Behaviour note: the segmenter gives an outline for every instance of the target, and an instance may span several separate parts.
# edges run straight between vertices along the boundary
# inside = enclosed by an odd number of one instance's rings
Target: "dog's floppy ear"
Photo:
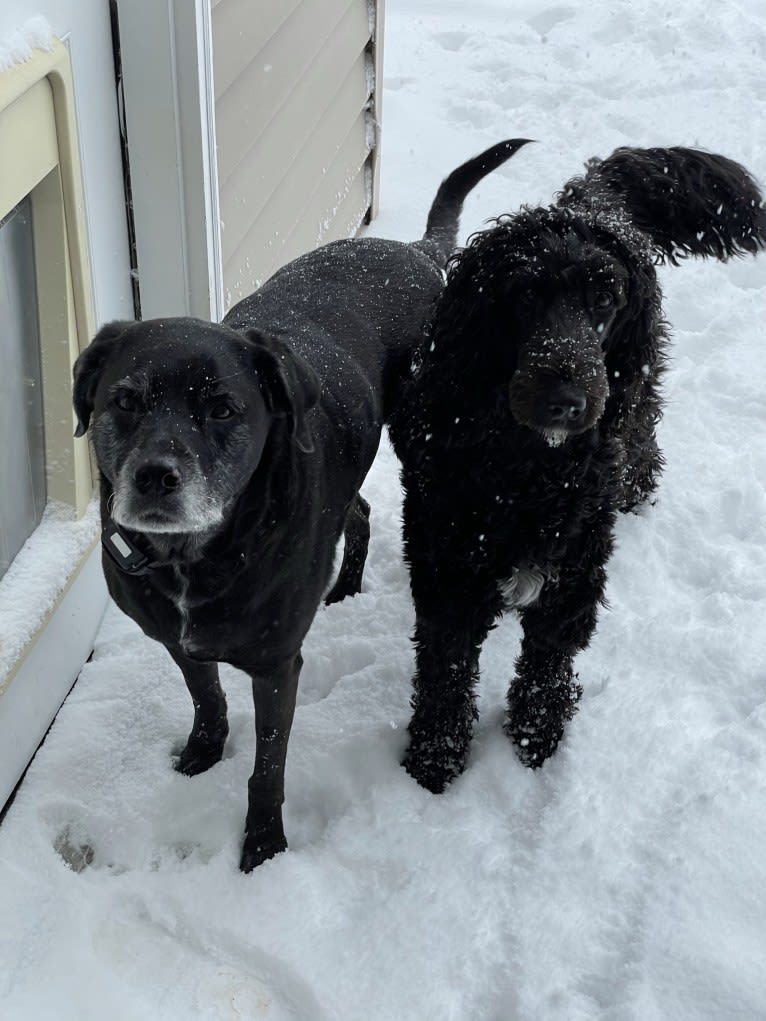
[[[734,255],[753,254],[766,247],[766,211],[759,187],[743,166],[723,156],[685,147],[639,149],[621,147],[603,161],[592,160],[584,179],[575,183],[583,188],[575,188],[587,202],[591,193],[603,195],[605,191],[623,207],[635,225],[649,237],[655,248],[671,262],[689,255],[716,258],[723,261]]]
[[[656,351],[657,337],[664,334],[666,326],[662,316],[661,297],[655,264],[640,252],[635,251],[618,236],[603,234],[599,242],[620,261],[627,271],[626,286],[626,304],[618,313],[602,345],[607,359],[607,369],[611,380],[613,371],[622,386],[644,375],[646,365],[658,365]],[[612,389],[619,388],[613,380]]]
[[[86,433],[93,410],[96,390],[106,360],[113,348],[114,343],[132,323],[128,321],[113,321],[102,328],[84,351],[78,356],[73,369],[73,402],[78,421],[74,436],[81,437]]]
[[[320,380],[309,364],[286,344],[276,337],[251,329],[243,333],[252,346],[252,362],[260,380],[262,392],[268,408],[274,415],[286,417],[291,437],[300,451],[308,454],[315,449],[306,414],[317,403],[320,393]]]

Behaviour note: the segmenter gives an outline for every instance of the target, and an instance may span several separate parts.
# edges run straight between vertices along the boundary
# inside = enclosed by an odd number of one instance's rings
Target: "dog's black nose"
[[[146,494],[152,491],[159,494],[166,493],[176,489],[180,485],[181,475],[176,465],[166,462],[157,462],[144,465],[136,470],[134,477],[135,484],[139,492]]]
[[[579,388],[571,385],[563,384],[548,398],[548,411],[551,423],[564,424],[568,422],[577,422],[583,415],[587,406],[587,398],[585,393]]]

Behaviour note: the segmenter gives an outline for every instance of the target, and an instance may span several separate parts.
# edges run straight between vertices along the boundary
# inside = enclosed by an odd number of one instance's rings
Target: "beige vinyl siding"
[[[262,0],[254,19],[252,0],[218,0],[212,11],[215,108],[225,307],[246,296],[283,264],[303,252],[332,239],[353,235],[370,211],[372,190],[370,163],[372,115],[369,109],[372,58],[370,12],[367,0]]]
[[[273,119],[259,137],[251,159],[244,159],[221,187],[220,205],[225,251],[229,258],[235,253],[252,226],[274,201],[297,202],[299,210],[305,200],[302,193],[307,189],[313,191],[318,176],[324,176],[337,151],[339,141],[344,139],[358,119],[367,99],[364,65],[365,55],[361,53],[352,68],[344,72],[331,66],[324,77],[326,92],[311,88],[314,76],[307,77],[308,88],[296,88],[279,117]]]
[[[226,59],[216,61],[214,89],[217,101],[254,61],[286,20],[300,4],[302,0],[282,0],[278,3],[271,0],[227,0],[223,3],[219,0],[213,5],[212,20],[215,54],[222,54]]]

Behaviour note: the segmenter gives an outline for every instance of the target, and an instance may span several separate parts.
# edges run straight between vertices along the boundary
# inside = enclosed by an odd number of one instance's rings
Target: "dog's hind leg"
[[[194,722],[186,744],[174,766],[176,770],[190,776],[203,772],[220,760],[228,733],[227,706],[225,695],[220,685],[217,663],[204,663],[190,659],[178,648],[168,647],[169,653],[181,669],[194,705]]]
[[[325,599],[327,605],[343,600],[347,596],[353,596],[361,591],[362,578],[367,556],[370,533],[369,519],[370,505],[361,495],[357,494],[348,513],[344,529],[344,554],[338,578]]]
[[[256,748],[254,771],[248,782],[248,810],[246,820],[245,838],[239,868],[245,873],[287,848],[282,819],[282,806],[284,799],[284,774],[288,742],[294,713],[298,682],[303,660],[299,652],[286,660],[275,669],[267,672],[255,671],[251,673],[255,714]]]

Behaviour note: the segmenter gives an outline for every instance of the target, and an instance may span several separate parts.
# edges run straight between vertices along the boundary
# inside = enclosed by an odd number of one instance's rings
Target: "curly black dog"
[[[359,493],[428,312],[444,284],[443,267],[453,246],[463,199],[481,178],[507,160],[524,142],[502,142],[452,172],[437,192],[423,240],[411,244],[368,238],[333,242],[292,262],[229,312],[221,325],[183,318],[107,324],[78,359],[74,371],[74,401],[80,436],[90,427],[100,476],[105,576],[112,599],[151,637],[163,643],[183,673],[194,704],[194,723],[175,768],[191,776],[220,761],[228,731],[226,699],[218,680],[218,662],[230,663],[251,675],[256,721],[256,749],[240,867],[246,872],[286,847],[282,818],[285,760],[302,660],[301,647],[328,582],[338,539],[345,532],[346,546],[340,574],[326,601],[332,602],[359,591],[369,535],[368,506]]]
[[[524,639],[509,694],[506,728],[523,763],[536,768],[554,751],[582,693],[573,670],[573,656],[589,644],[603,597],[617,511],[634,509],[654,491],[664,462],[654,435],[662,408],[660,384],[668,339],[654,263],[692,255],[726,258],[766,246],[766,215],[759,190],[743,167],[723,157],[685,148],[622,149],[603,161],[591,160],[584,176],[571,181],[550,208],[524,208],[476,236],[450,263],[447,287],[438,300],[406,392],[389,425],[405,488],[404,543],[416,613],[416,669],[405,767],[420,784],[437,793],[464,769],[476,711],[474,691],[480,648],[492,624],[508,609],[519,610]]]

